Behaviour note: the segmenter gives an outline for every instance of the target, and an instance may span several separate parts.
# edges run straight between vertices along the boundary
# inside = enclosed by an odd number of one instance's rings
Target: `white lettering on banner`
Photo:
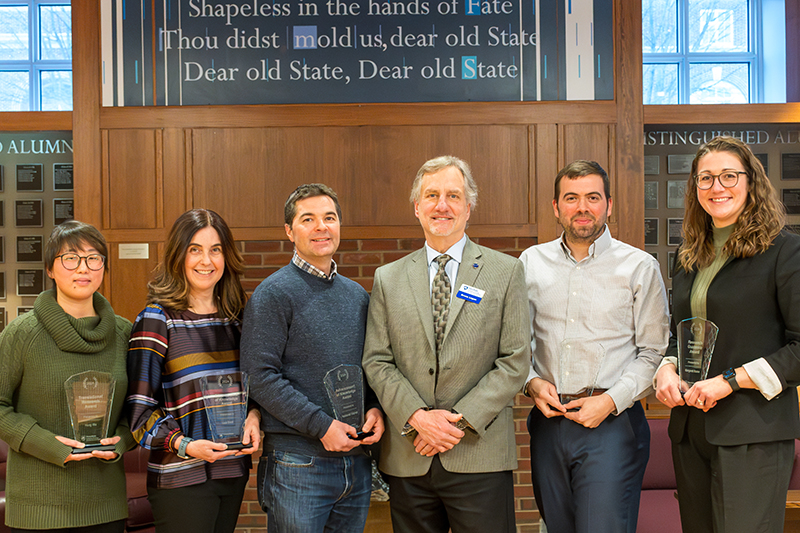
[[[252,0],[252,3],[247,2],[240,4],[229,3],[225,4],[210,3],[205,0],[189,0],[188,5],[190,18],[206,17],[207,18],[226,18],[226,25],[232,25],[231,19],[238,17],[266,17],[291,16],[291,7],[289,4],[273,3],[259,3],[258,0]]]

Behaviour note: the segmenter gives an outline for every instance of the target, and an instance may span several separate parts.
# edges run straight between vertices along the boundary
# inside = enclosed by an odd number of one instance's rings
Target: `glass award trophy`
[[[111,451],[115,450],[115,445],[102,445],[100,441],[107,437],[115,386],[115,381],[110,373],[95,371],[86,371],[69,377],[64,383],[72,428],[75,440],[85,444],[85,448],[73,448],[72,454],[89,453],[95,450],[104,451]]]
[[[681,321],[677,328],[678,350],[678,373],[681,379],[687,386],[687,391],[695,382],[707,379],[710,363],[718,333],[718,327],[712,322],[701,318],[693,317]],[[681,383],[681,394],[685,392]]]
[[[371,436],[374,432],[362,432],[361,429],[365,423],[363,373],[360,366],[342,364],[327,372],[323,379],[324,385],[336,419],[354,427],[358,433],[356,439],[359,440]]]
[[[605,349],[600,343],[579,338],[564,340],[561,345],[559,364],[559,381],[557,387],[560,403],[564,405],[576,399],[592,396],[596,387],[601,365],[605,355]]]
[[[201,391],[210,430],[212,442],[227,444],[227,450],[237,450],[251,448],[251,444],[243,444],[242,439],[248,408],[249,386],[249,380],[247,375],[240,371],[222,373],[206,375],[200,378]]]

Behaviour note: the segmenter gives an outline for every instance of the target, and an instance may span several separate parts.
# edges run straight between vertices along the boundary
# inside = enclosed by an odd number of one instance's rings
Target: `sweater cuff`
[[[65,467],[65,462],[67,458],[72,452],[72,448],[58,441],[53,433],[42,428],[38,425],[34,425],[27,433],[23,439],[20,446],[20,451],[44,461],[61,467]]]
[[[334,418],[327,415],[324,411],[320,410],[311,420],[308,427],[309,435],[318,439],[322,439],[330,428],[333,422]]]

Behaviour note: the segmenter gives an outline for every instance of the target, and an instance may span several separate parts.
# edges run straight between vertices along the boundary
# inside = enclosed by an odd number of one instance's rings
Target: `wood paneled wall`
[[[72,114],[23,114],[18,126],[30,129],[58,129],[71,118],[74,138],[75,216],[101,227],[115,250],[118,243],[147,243],[152,253],[149,260],[124,260],[104,290],[116,308],[127,315],[142,304],[149,267],[158,259],[158,249],[174,219],[187,208],[203,206],[218,210],[231,225],[238,240],[283,239],[282,201],[297,184],[322,180],[338,190],[344,209],[344,239],[418,238],[421,232],[406,198],[416,169],[425,159],[448,152],[470,161],[481,192],[468,232],[474,237],[536,237],[541,243],[560,233],[551,208],[553,177],[562,166],[575,158],[597,159],[611,174],[615,209],[611,221],[612,233],[628,243],[643,246],[643,123],[800,122],[800,104],[728,106],[642,106],[641,0],[617,0],[614,5],[615,95],[614,101],[236,106],[102,108],[99,0],[73,3],[73,68],[74,110]],[[796,8],[787,5],[787,37],[797,26]],[[788,76],[797,75],[795,61]]]
[[[409,201],[409,190],[418,166],[427,159],[449,152],[470,161],[479,187],[479,200],[468,231],[473,237],[488,236],[550,238],[558,233],[551,207],[553,176],[564,163],[580,157],[598,160],[614,178],[614,190],[622,188],[612,150],[616,126],[607,124],[510,124],[506,125],[459,125],[181,128],[118,128],[101,130],[100,193],[85,199],[100,205],[98,220],[114,251],[121,242],[147,242],[151,251],[149,260],[121,260],[115,252],[111,259],[112,274],[105,290],[119,313],[132,317],[142,307],[147,276],[159,256],[157,243],[162,242],[172,221],[186,209],[197,206],[213,209],[223,216],[241,240],[283,239],[283,203],[290,192],[301,183],[321,180],[335,189],[341,198],[346,238],[390,238],[417,237],[422,235]]]
[[[101,227],[111,246],[110,270],[103,289],[119,314],[132,318],[143,306],[149,274],[158,261],[168,229],[177,216],[191,207],[208,207],[220,212],[231,225],[249,264],[248,288],[288,260],[282,216],[283,200],[298,184],[322,180],[338,191],[344,211],[342,263],[346,274],[369,287],[374,269],[420,245],[422,233],[407,200],[416,169],[428,158],[447,153],[465,158],[472,166],[481,193],[468,232],[470,236],[515,250],[554,238],[560,233],[552,211],[553,179],[560,168],[573,159],[596,159],[610,172],[614,202],[611,230],[620,239],[641,247],[644,239],[643,124],[800,122],[800,104],[729,106],[642,106],[641,0],[614,0],[614,66],[615,96],[614,101],[236,106],[102,108],[99,0],[72,2],[74,111],[70,114],[16,114],[10,129],[64,129],[73,124],[76,217]],[[520,467],[516,473],[516,507],[520,531],[535,531],[524,421],[530,402],[520,396],[516,419]],[[146,243],[148,259],[119,259],[119,244]],[[264,522],[251,494],[246,505]],[[787,35],[800,24],[796,13],[791,17]],[[797,61],[787,77],[796,81]]]
[[[174,219],[187,208],[206,207],[217,211],[229,222],[238,240],[284,239],[282,207],[287,194],[301,183],[321,180],[338,191],[344,212],[344,239],[418,238],[422,234],[408,200],[410,185],[419,166],[428,158],[444,154],[458,155],[470,163],[481,192],[468,232],[474,237],[534,237],[543,242],[560,233],[551,209],[553,179],[560,167],[576,158],[596,159],[610,172],[616,213],[626,213],[624,221],[612,216],[612,231],[626,242],[643,245],[643,143],[641,81],[641,9],[640,0],[615,1],[615,97],[614,101],[245,106],[102,108],[100,97],[101,65],[98,0],[73,4],[73,83],[75,95],[73,118],[76,217],[101,227],[115,251],[120,243],[148,243],[150,259],[111,259],[112,274],[104,290],[118,311],[128,316],[142,305],[148,273],[158,259],[158,249]]]

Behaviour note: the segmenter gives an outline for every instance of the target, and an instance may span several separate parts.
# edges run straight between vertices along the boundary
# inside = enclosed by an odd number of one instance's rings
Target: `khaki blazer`
[[[449,451],[440,454],[441,463],[449,472],[474,473],[511,470],[517,467],[512,401],[524,384],[530,365],[530,318],[522,264],[518,259],[492,250],[467,240],[456,280],[452,285],[453,296],[439,359],[439,373],[437,381],[435,347],[428,267],[424,248],[377,270],[369,308],[363,365],[369,384],[376,393],[388,420],[381,444],[380,468],[385,473],[400,477],[420,476],[428,472],[432,459],[415,453],[412,438],[401,436],[401,431],[412,413],[421,408],[452,409],[463,415],[476,431],[468,429],[462,441]],[[454,295],[463,284],[486,291],[480,303],[468,302]]]

